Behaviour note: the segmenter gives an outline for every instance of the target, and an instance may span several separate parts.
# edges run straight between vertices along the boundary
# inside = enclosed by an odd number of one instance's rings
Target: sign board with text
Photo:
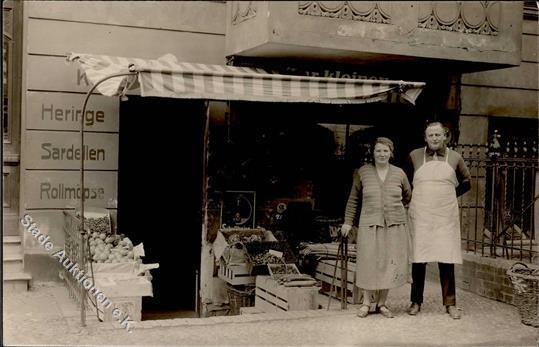
[[[119,132],[119,99],[97,95],[90,96],[84,117],[82,114],[82,106],[86,95],[78,94],[39,92],[27,92],[26,129],[61,130],[72,130],[79,131],[81,126],[80,121],[82,116],[84,119],[85,130],[94,131]]]
[[[90,89],[90,85],[83,71],[79,67],[79,63],[67,61],[65,57],[29,55],[27,57],[27,89],[30,91],[48,91],[71,92],[87,93]],[[128,94],[135,95],[141,94],[138,89],[128,90]]]
[[[25,191],[24,208],[29,209],[78,207],[83,193],[80,186],[80,175],[78,171],[49,171],[27,170],[25,176]],[[86,206],[91,206],[109,208],[117,208],[117,172],[87,171],[84,176],[85,182],[84,193]]]
[[[80,134],[76,132],[69,132],[28,130],[26,133],[26,169],[80,169],[80,164],[81,156],[84,156],[86,170],[98,169],[101,170],[118,170],[118,146],[119,134],[97,133],[85,133],[84,138],[85,143],[83,149],[80,148]]]

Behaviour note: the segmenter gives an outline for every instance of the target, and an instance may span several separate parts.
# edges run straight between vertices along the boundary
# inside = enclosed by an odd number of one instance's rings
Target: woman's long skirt
[[[411,279],[409,259],[410,247],[410,240],[408,231],[405,224],[398,224],[387,227],[375,226],[359,227],[357,241],[356,276],[356,286],[366,290],[387,289],[396,288],[406,283],[410,283]]]

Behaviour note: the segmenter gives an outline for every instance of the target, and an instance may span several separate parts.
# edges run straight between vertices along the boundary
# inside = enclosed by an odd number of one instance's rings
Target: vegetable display
[[[103,263],[119,263],[132,261],[134,260],[133,245],[130,239],[122,234],[120,235],[109,235],[103,232],[94,231],[90,235],[89,243],[90,247],[90,253],[94,262]]]
[[[90,218],[85,218],[85,224],[86,228],[89,228],[92,232],[96,232],[101,233],[110,234],[112,233],[111,228],[110,218],[107,214],[106,216]]]

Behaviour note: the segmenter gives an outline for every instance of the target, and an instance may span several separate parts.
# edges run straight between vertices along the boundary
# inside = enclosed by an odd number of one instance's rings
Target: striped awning
[[[68,60],[78,62],[85,73],[88,80],[93,85],[102,79],[113,74],[132,73],[131,75],[111,78],[98,85],[95,89],[102,94],[108,96],[122,95],[138,84],[141,96],[200,99],[288,102],[338,103],[339,104],[376,102],[390,99],[396,95],[414,104],[425,83],[419,82],[318,77],[274,74],[258,68],[237,67],[183,62],[178,62],[173,55],[168,54],[155,60],[72,53],[68,56]]]

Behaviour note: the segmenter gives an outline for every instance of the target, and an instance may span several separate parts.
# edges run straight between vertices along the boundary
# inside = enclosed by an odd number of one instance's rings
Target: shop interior
[[[394,164],[400,166],[411,149],[422,144],[422,129],[425,119],[413,105],[381,103],[350,105],[304,104],[231,102],[229,111],[220,122],[215,122],[210,132],[209,193],[210,206],[219,210],[224,191],[256,191],[256,207],[255,225],[270,229],[282,228],[293,249],[301,241],[327,240],[328,235],[323,231],[316,231],[315,221],[342,218],[352,180],[353,171],[364,163],[370,160],[370,145],[377,136],[387,136],[394,140],[396,149]],[[285,217],[275,221],[271,214],[278,203],[285,201],[288,208]]]

